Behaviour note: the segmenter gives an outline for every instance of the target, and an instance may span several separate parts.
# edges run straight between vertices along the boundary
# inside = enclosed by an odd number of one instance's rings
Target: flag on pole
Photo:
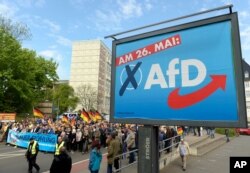
[[[87,112],[83,109],[83,111],[82,111],[80,116],[83,120],[84,122],[89,123],[90,123],[91,120]]]
[[[69,122],[67,115],[63,115],[61,121],[66,123],[70,123]]]
[[[33,115],[36,117],[40,118],[44,118],[44,114],[38,109],[37,108],[33,108]]]
[[[95,113],[95,117],[97,121],[100,120],[100,121],[104,119],[103,118],[101,114],[97,111]]]
[[[95,116],[95,113],[91,111],[88,112],[89,116],[93,122],[96,122],[97,120]]]

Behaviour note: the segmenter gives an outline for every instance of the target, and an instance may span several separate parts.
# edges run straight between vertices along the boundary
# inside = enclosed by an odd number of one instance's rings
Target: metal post
[[[139,143],[138,160],[138,173],[159,173],[159,155],[158,138],[159,132],[158,134],[159,129],[158,126],[145,126],[143,127],[139,127],[139,136],[138,134],[139,139]]]
[[[57,108],[58,108],[57,112],[57,116],[56,120],[60,119],[59,118],[58,115],[59,117],[59,97],[58,99],[58,103]]]
[[[229,8],[230,14],[232,14],[232,9],[233,5],[231,3],[230,5],[226,5],[224,6],[211,9],[195,13],[184,16],[171,19],[167,20],[152,24],[147,25],[133,29],[132,29],[125,31],[110,35],[104,37],[105,39],[108,38],[114,38],[112,39],[117,40],[115,37],[121,35],[132,32],[139,30],[141,30],[147,28],[152,27],[163,24],[179,20],[188,18],[203,14],[204,14],[217,11],[222,10]]]

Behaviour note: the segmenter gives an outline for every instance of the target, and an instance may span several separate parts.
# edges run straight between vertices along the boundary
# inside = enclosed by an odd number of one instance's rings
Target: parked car
[[[250,135],[250,128],[237,128],[236,130],[239,134],[246,135]]]

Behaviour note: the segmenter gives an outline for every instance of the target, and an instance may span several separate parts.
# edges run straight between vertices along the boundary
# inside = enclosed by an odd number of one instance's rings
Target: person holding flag
[[[38,109],[37,108],[33,108],[33,115],[38,118],[44,118],[44,114]]]

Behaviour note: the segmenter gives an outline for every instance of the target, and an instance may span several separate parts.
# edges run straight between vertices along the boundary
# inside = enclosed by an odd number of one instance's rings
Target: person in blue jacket
[[[98,141],[93,141],[92,145],[92,149],[90,153],[89,165],[89,169],[91,173],[98,173],[99,171],[102,159],[102,155],[100,151],[100,145]]]

